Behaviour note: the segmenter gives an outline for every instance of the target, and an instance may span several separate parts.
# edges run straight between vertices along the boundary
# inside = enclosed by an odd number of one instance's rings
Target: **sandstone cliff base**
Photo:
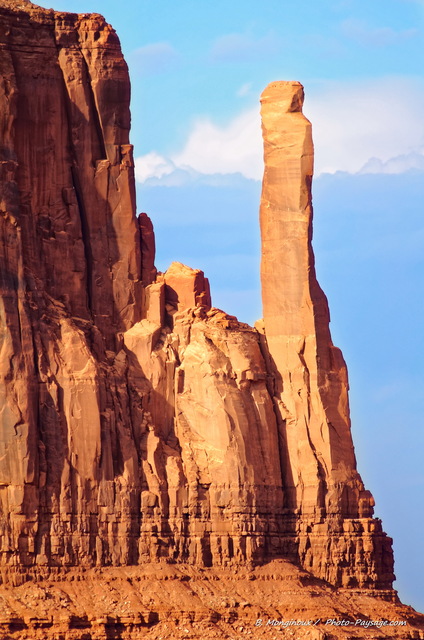
[[[55,581],[28,582],[13,589],[0,586],[0,637],[4,640],[102,640],[106,639],[135,640],[146,638],[156,640],[249,638],[319,640],[389,638],[407,640],[424,639],[424,616],[417,613],[410,607],[350,589],[337,589],[285,560],[275,560],[260,567],[225,569],[221,567],[204,569],[187,565],[152,564],[139,567],[115,567],[71,572]],[[382,596],[394,596],[388,592]]]

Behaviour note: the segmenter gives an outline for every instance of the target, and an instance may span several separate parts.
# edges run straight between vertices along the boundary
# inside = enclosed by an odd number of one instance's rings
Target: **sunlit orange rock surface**
[[[274,398],[280,434],[283,485],[285,489],[285,507],[298,514],[299,554],[303,565],[327,580],[347,586],[388,585],[392,577],[390,541],[382,531],[380,521],[372,518],[374,501],[370,492],[365,490],[357,470],[350,428],[347,369],[340,350],[332,344],[329,328],[330,319],[327,300],[316,279],[312,246],[312,201],[313,147],[311,125],[302,113],[303,87],[299,82],[274,82],[267,87],[261,96],[265,167],[260,212],[262,247],[261,276],[265,335],[274,377]]]
[[[299,83],[272,83],[261,96],[265,149],[265,174],[261,207],[263,319],[254,329],[212,306],[208,282],[202,271],[174,262],[164,274],[155,271],[153,226],[146,213],[136,217],[130,124],[128,72],[115,31],[97,14],[71,14],[42,9],[26,1],[0,0],[0,171],[0,570],[0,625],[4,638],[144,638],[223,638],[250,635],[271,638],[270,631],[253,627],[257,618],[295,616],[299,618],[344,615],[395,616],[407,622],[416,635],[356,629],[357,637],[421,637],[422,617],[394,602],[392,544],[373,515],[373,499],[358,476],[350,432],[346,368],[340,352],[331,343],[327,302],[316,280],[311,242],[311,188],[313,153],[310,125],[301,112],[304,91]],[[298,638],[346,637],[335,626],[329,635],[318,627],[297,629]],[[311,605],[314,596],[320,596],[320,607]],[[277,637],[293,637],[283,628]]]

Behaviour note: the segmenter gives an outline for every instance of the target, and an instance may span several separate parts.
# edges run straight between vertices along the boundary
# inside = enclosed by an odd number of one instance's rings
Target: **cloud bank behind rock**
[[[313,123],[315,151],[315,176],[340,171],[351,173],[402,173],[411,169],[421,169],[424,165],[424,125],[422,119],[424,108],[424,84],[415,78],[392,78],[349,83],[333,82],[324,82],[312,87],[305,103],[305,113]],[[263,168],[259,113],[256,106],[241,113],[224,125],[217,125],[211,118],[204,116],[195,121],[183,148],[167,154],[155,150],[136,158],[136,178],[141,184],[152,178],[169,181],[169,176],[176,171],[185,171],[195,181],[201,175],[226,174],[240,174],[249,179],[261,180]]]

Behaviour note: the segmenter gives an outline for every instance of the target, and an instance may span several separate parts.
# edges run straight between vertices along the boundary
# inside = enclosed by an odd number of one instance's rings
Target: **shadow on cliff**
[[[290,461],[286,429],[286,423],[281,413],[279,397],[283,391],[283,379],[269,350],[265,334],[260,334],[259,344],[268,374],[267,381],[267,388],[272,401],[277,424],[281,473],[284,501],[282,507],[282,512],[280,526],[280,548],[272,554],[273,557],[287,559],[300,566],[298,531],[298,523],[296,492]]]
[[[184,507],[183,498],[176,495],[176,504],[170,504],[170,491],[168,473],[168,459],[172,458],[178,469],[179,475],[179,489],[184,493],[188,482],[183,471],[181,449],[175,430],[175,404],[171,403],[164,393],[160,393],[148,379],[135,354],[124,346],[128,365],[126,374],[130,417],[134,442],[137,450],[138,465],[141,482],[141,490],[146,496],[146,503],[142,506],[140,535],[144,538],[145,544],[150,534],[150,560],[157,560],[163,557],[181,562],[189,559],[188,546],[190,534],[190,520],[183,515]],[[171,508],[177,510],[177,517],[179,521],[178,540],[175,535],[176,531],[169,522]],[[166,375],[172,375],[172,384],[175,377],[175,362],[173,373],[166,366]],[[171,391],[174,393],[174,384]]]
[[[64,390],[59,380],[61,341],[57,328],[58,317],[68,318],[76,331],[84,334],[85,345],[97,364],[97,406],[89,409],[102,417],[101,442],[115,439],[111,435],[114,429],[107,394],[110,384],[108,352],[120,349],[121,334],[129,324],[128,314],[133,313],[135,322],[141,316],[141,301],[136,297],[141,271],[141,259],[136,266],[136,273],[128,273],[128,286],[133,292],[115,290],[123,283],[116,282],[125,260],[129,263],[134,253],[140,259],[140,238],[134,210],[134,182],[131,169],[123,165],[122,144],[108,145],[116,155],[108,160],[97,106],[86,64],[82,63],[86,79],[82,89],[88,111],[88,118],[69,94],[57,57],[57,49],[52,45],[52,57],[44,75],[34,84],[25,82],[28,71],[17,59],[15,71],[17,86],[14,151],[19,168],[16,194],[20,201],[11,203],[10,211],[18,208],[24,281],[13,274],[6,280],[16,293],[23,287],[30,318],[37,392],[27,401],[36,411],[28,426],[29,459],[34,469],[33,485],[40,492],[34,503],[34,495],[24,499],[23,513],[39,512],[33,559],[48,565],[61,564],[65,555],[69,564],[75,558],[72,539],[86,517],[90,522],[89,554],[93,552],[98,531],[90,513],[95,491],[101,478],[109,473],[101,467],[105,459],[104,451],[99,451],[92,461],[92,477],[81,478],[77,487],[78,464],[71,446],[76,438],[86,436],[74,432],[72,413],[65,410]],[[129,232],[129,256],[124,238],[119,241],[116,226],[120,213],[118,206],[133,219],[133,233]],[[80,343],[76,340],[69,348],[74,350],[70,357],[77,357]],[[123,179],[127,179],[125,200],[120,201]],[[58,540],[54,553],[50,533]],[[25,540],[28,527],[23,525],[21,537]],[[28,136],[28,122],[32,123],[31,141]],[[84,427],[88,432],[93,426],[88,420]],[[113,210],[110,198],[111,190],[115,199]],[[118,308],[117,300],[123,300],[124,308]],[[120,173],[123,166],[127,172],[127,178]],[[38,67],[47,67],[44,58]],[[85,503],[86,514],[79,511]],[[119,457],[112,450],[111,459]],[[38,52],[34,51],[36,65]],[[28,557],[22,563],[28,565]]]

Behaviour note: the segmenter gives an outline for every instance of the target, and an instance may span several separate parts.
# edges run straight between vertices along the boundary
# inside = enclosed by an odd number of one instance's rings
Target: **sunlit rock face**
[[[370,492],[365,490],[357,469],[350,427],[347,370],[341,351],[332,344],[329,326],[330,316],[326,297],[316,279],[312,246],[312,182],[314,154],[311,125],[302,112],[304,92],[299,82],[273,82],[265,89],[261,97],[261,108],[265,166],[260,211],[262,247],[261,273],[264,327],[274,381],[274,400],[279,427],[285,506],[298,515],[299,554],[303,564],[327,580],[353,586],[381,580],[388,585],[392,577],[391,541],[382,533],[380,521],[372,518],[374,501]]]
[[[1,7],[1,214],[2,235],[1,250],[1,414],[2,420],[0,465],[2,502],[2,559],[4,570],[90,563],[129,562],[137,559],[139,482],[137,450],[131,431],[128,384],[117,353],[122,353],[122,334],[140,319],[142,294],[139,230],[135,217],[134,178],[131,146],[128,141],[130,122],[128,73],[115,32],[101,16],[66,14],[43,10],[28,3],[2,2]]]
[[[272,83],[262,95],[265,150],[265,174],[261,209],[264,318],[255,329],[213,307],[207,279],[201,271],[175,262],[163,275],[155,270],[153,226],[145,213],[136,218],[132,150],[129,140],[129,78],[115,31],[99,15],[67,14],[41,9],[29,2],[0,1],[1,46],[0,124],[1,130],[0,413],[0,549],[3,580],[17,582],[27,576],[50,576],[71,567],[134,565],[162,561],[200,565],[256,565],[281,557],[300,563],[317,576],[342,586],[390,589],[393,578],[391,543],[372,514],[373,500],[358,476],[350,433],[346,370],[340,351],[331,344],[327,302],[315,278],[311,240],[311,186],[313,151],[309,124],[301,112],[303,89],[298,83]]]

